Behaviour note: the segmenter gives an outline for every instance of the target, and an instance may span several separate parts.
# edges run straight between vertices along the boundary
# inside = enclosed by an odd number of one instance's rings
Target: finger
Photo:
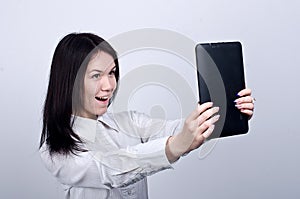
[[[245,109],[240,110],[241,112],[249,116],[250,117],[249,120],[251,118],[253,114],[253,110]]]
[[[198,135],[196,136],[195,137],[192,144],[191,145],[189,150],[193,150],[201,146],[205,140],[205,138],[202,134],[198,133],[200,134],[196,134]]]
[[[210,109],[209,109],[204,112],[197,118],[198,123],[198,127],[199,126],[204,122],[215,114],[219,111],[219,107],[214,107]]]
[[[241,110],[244,109],[253,110],[254,108],[254,104],[252,103],[243,103],[241,104],[237,104],[234,106]]]
[[[237,99],[234,101],[236,104],[247,103],[253,103],[254,100],[253,99],[251,96],[244,96],[246,97],[241,97]]]
[[[201,113],[197,115],[199,115],[209,109],[213,106],[213,103],[211,102],[207,102],[200,105],[199,103],[198,105],[199,113]]]
[[[214,116],[208,120],[207,120],[198,127],[197,133],[202,133],[200,134],[204,133],[204,132],[218,121],[220,117],[220,115],[216,115]]]
[[[189,149],[189,150],[193,150],[197,148],[202,145],[207,138],[211,135],[215,127],[215,125],[211,125],[204,133],[198,133],[195,137],[195,139],[194,139],[192,144]]]
[[[191,121],[197,118],[201,113],[210,108],[214,105],[213,104],[212,102],[207,102],[202,104],[200,104],[202,105],[198,104],[196,109],[187,117],[187,121]]]
[[[240,91],[239,91],[237,95],[241,97],[243,96],[250,95],[251,95],[252,91],[251,89],[247,88],[244,89]]]
[[[212,133],[215,127],[215,125],[211,125],[202,135],[206,140]]]

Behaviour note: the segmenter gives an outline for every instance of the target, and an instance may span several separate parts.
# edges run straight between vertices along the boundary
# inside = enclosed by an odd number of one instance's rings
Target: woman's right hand
[[[170,162],[174,162],[184,154],[189,152],[201,146],[205,140],[210,136],[214,129],[214,123],[219,120],[219,115],[214,115],[219,111],[219,107],[213,107],[213,102],[208,102],[197,106],[197,108],[189,115],[185,121],[182,131],[176,135],[169,138],[167,144],[166,149],[166,153],[167,157]]]

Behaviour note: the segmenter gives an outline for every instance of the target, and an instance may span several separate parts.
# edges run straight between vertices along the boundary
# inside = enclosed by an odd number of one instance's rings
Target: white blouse
[[[46,144],[41,147],[40,151],[43,162],[47,168],[58,180],[63,185],[66,199],[97,199],[108,198],[117,199],[122,198],[131,199],[135,198],[142,199],[148,199],[147,182],[146,176],[153,174],[162,170],[172,168],[166,156],[165,150],[166,142],[169,136],[178,132],[181,128],[182,124],[182,120],[168,121],[150,118],[146,115],[135,112],[124,112],[120,113],[106,113],[95,120],[80,117],[76,116],[73,127],[74,132],[77,133],[84,142],[84,146],[89,152],[81,152],[76,155],[71,154],[66,156],[64,155],[56,154],[51,157],[48,152]]]

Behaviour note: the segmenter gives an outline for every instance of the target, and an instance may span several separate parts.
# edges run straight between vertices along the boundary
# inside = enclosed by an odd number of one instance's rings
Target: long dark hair
[[[72,33],[65,36],[58,44],[55,50],[52,61],[48,89],[43,111],[43,127],[40,142],[40,146],[41,148],[45,141],[51,155],[54,153],[67,154],[71,153],[75,154],[80,151],[86,151],[81,147],[82,141],[80,138],[72,129],[73,122],[72,118],[72,114],[78,110],[81,103],[81,95],[83,88],[83,82],[84,76],[88,63],[94,54],[99,51],[103,51],[111,55],[114,59],[116,69],[115,76],[117,83],[119,79],[119,65],[116,52],[107,41],[96,35],[89,33]]]

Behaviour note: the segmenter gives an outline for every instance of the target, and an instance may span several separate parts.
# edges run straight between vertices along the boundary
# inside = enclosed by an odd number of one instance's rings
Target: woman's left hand
[[[255,97],[254,99],[251,95],[252,93],[251,89],[246,88],[246,89],[241,90],[237,95],[240,97],[238,98],[234,101],[236,104],[235,106],[243,113],[249,116],[249,118],[250,120],[253,115],[254,109],[254,105]]]

